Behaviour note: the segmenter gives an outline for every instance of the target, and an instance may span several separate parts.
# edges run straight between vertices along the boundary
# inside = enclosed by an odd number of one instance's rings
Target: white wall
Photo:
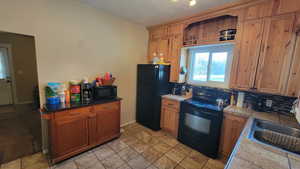
[[[99,11],[75,0],[28,0],[24,1],[16,0],[1,0],[0,11],[0,31],[4,31],[30,35],[35,36],[36,43],[39,84],[42,98],[44,95],[44,87],[47,82],[54,81],[68,81],[74,79],[80,80],[84,77],[92,77],[100,73],[108,72],[112,72],[117,79],[118,91],[119,96],[123,98],[122,107],[122,124],[135,120],[136,73],[136,64],[146,62],[146,55],[148,34],[145,27],[128,22],[120,18]],[[26,62],[26,57],[23,61]]]

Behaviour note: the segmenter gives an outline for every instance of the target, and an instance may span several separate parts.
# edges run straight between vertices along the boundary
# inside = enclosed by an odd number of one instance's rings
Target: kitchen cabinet
[[[166,58],[168,55],[169,45],[168,34],[167,36],[168,31],[168,27],[166,26],[159,26],[161,27],[157,27],[150,30],[149,35],[148,55],[148,60],[151,61],[155,57],[162,58],[160,57]]]
[[[247,90],[253,87],[255,79],[257,66],[260,53],[260,47],[262,43],[263,31],[263,20],[261,19],[257,19],[259,20],[254,20],[246,21],[242,24],[242,28],[240,29],[244,32],[242,34],[242,38],[240,44],[240,51],[238,55],[236,55],[236,62],[235,60],[236,65],[234,67],[233,74],[231,75],[234,79],[231,85],[231,87],[241,89],[245,89]]]
[[[52,112],[47,114],[41,117],[46,117],[49,121],[49,136],[51,152],[50,153],[51,162],[56,163],[63,160],[87,150],[93,147],[113,139],[120,136],[120,101],[111,102],[95,105],[87,106],[80,108],[76,108],[67,110]]]
[[[179,101],[164,98],[162,99],[161,116],[161,128],[166,131],[170,133],[172,135],[177,138],[178,134],[179,119],[180,103]]]
[[[268,0],[260,3],[255,4],[245,8],[244,11],[245,13],[244,20],[247,20],[260,19],[264,17],[271,16],[272,14],[273,4],[273,0]]]
[[[293,56],[293,58],[291,70],[289,78],[287,90],[287,95],[290,96],[296,97],[300,95],[300,65],[300,33],[298,33],[296,43],[295,50]]]
[[[219,151],[221,155],[227,158],[229,157],[234,147],[237,142],[240,135],[246,123],[247,119],[247,118],[224,113],[222,128],[221,138],[220,142],[220,146]]]
[[[240,52],[235,58],[233,69],[231,76],[231,87],[234,88],[246,90],[254,90],[256,91],[274,94],[284,94],[289,74],[290,66],[292,59],[292,54],[295,34],[294,30],[295,16],[294,14],[290,14],[286,15],[276,16],[261,19],[245,21],[242,27],[242,38],[240,44]]]
[[[94,106],[94,110],[96,114],[97,127],[96,132],[97,130],[97,142],[102,143],[107,141],[117,136],[120,132],[120,116],[119,109],[120,107],[119,102],[112,102],[114,103],[110,103],[99,105]]]
[[[53,122],[53,139],[52,143],[54,156],[63,156],[75,151],[80,150],[88,146],[89,145],[88,130],[88,117],[84,115],[83,116],[73,117],[75,118],[71,117],[66,119],[58,119]],[[75,113],[75,111],[71,111],[70,113]]]
[[[274,0],[274,4],[273,15],[279,15],[289,13],[300,11],[300,1],[298,0]]]
[[[261,56],[260,56],[255,87],[258,91],[263,92],[275,94],[283,94],[285,89],[291,62],[292,57],[293,45],[293,36],[297,34],[293,32],[295,18],[295,14],[288,15],[284,15],[272,17],[265,20],[265,36],[261,48]]]

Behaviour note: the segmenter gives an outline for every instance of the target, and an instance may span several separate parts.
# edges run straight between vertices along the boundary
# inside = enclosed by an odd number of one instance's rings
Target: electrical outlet
[[[266,107],[267,107],[271,108],[272,106],[273,101],[268,99],[266,101]]]

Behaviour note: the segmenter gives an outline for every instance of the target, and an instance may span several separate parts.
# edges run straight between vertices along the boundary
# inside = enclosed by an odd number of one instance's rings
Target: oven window
[[[196,131],[199,132],[206,134],[209,134],[210,132],[210,128],[211,120],[196,116],[191,114],[185,113],[185,126],[186,126],[191,129]]]

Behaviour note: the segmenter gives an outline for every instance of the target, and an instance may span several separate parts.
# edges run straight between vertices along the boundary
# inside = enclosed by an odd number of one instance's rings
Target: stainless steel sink
[[[251,139],[268,145],[282,149],[286,151],[295,153],[300,155],[300,130],[293,128],[292,128],[278,124],[267,121],[256,119],[254,119],[254,120],[249,137]]]

